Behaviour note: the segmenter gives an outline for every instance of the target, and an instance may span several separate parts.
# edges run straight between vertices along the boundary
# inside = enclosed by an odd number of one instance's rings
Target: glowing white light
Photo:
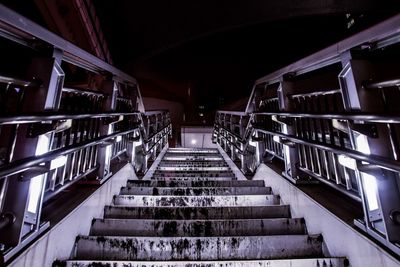
[[[117,136],[116,138],[116,142],[121,142],[122,140],[122,136]]]
[[[29,195],[28,206],[27,210],[32,213],[36,213],[39,202],[41,196],[44,178],[45,178],[45,175],[40,175],[31,179],[29,187]],[[35,155],[41,155],[47,152],[49,147],[50,141],[50,135],[40,135],[38,139],[37,147],[36,148]]]
[[[194,139],[192,139],[191,141],[191,145],[192,143],[193,145],[197,143],[198,142]]]
[[[348,157],[344,155],[339,155],[338,158],[339,164],[341,164],[343,166],[353,170],[356,170],[357,164],[356,165],[356,160],[352,158]]]
[[[370,150],[367,138],[365,135],[361,135],[361,134],[357,136],[356,139],[357,150],[365,154],[370,154]]]
[[[40,196],[41,196],[42,188],[42,184],[44,177],[44,175],[40,175],[31,179],[29,189],[30,194],[29,195],[28,211],[32,213],[36,213]]]
[[[379,208],[377,196],[377,188],[376,177],[372,175],[365,173],[361,173],[362,178],[363,182],[364,192],[366,196],[368,207],[370,211],[375,210]],[[367,137],[361,134],[356,137],[356,143],[358,151],[359,151],[365,154],[370,154],[370,148],[369,146]]]
[[[367,197],[368,206],[370,211],[375,210],[379,208],[378,204],[377,195],[377,189],[376,178],[372,175],[364,173],[362,173],[363,183],[364,187],[364,191]]]
[[[65,156],[61,156],[51,161],[50,166],[50,170],[51,170],[61,167],[65,165],[67,161],[67,157]]]
[[[254,142],[250,140],[249,142],[249,146],[250,145],[254,147],[258,146],[257,145],[257,142]]]
[[[278,136],[273,136],[273,141],[279,143],[280,143],[280,137]]]

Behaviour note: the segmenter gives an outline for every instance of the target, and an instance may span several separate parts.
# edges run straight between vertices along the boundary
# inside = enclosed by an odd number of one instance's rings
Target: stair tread
[[[241,219],[225,220],[221,219],[217,220],[168,220],[138,219],[95,219],[92,224],[91,235],[107,235],[130,236],[243,236],[295,234],[306,234],[304,219],[280,218],[275,219]]]
[[[216,261],[102,261],[102,262],[87,260],[88,261],[80,260],[70,260],[65,263],[67,263],[66,267],[89,267],[89,265],[95,262],[97,267],[107,267],[111,266],[116,267],[158,267],[170,266],[183,267],[222,267],[220,266],[231,267],[255,266],[264,267],[318,267],[322,266],[337,267],[343,267],[347,266],[347,260],[343,257],[320,257],[318,258],[301,258],[285,259],[263,260],[238,260],[230,261],[232,260]]]
[[[286,218],[290,217],[290,207],[287,205],[274,205],[255,207],[250,206],[230,207],[140,207],[118,206],[110,206],[112,205],[105,206],[104,214],[105,218],[132,218],[167,219],[230,219],[237,218],[235,219],[256,218]]]
[[[65,261],[67,267],[103,266],[126,267],[188,266],[199,267],[223,266],[308,267],[320,266],[343,267],[348,265],[346,258],[336,257],[324,257],[322,236],[318,235],[308,235],[304,219],[300,218],[291,218],[290,206],[280,203],[280,197],[272,193],[271,187],[266,187],[263,180],[238,180],[235,174],[217,149],[168,149],[149,180],[128,180],[126,186],[121,188],[120,193],[113,198],[113,204],[105,206],[103,219],[93,219],[90,234],[76,237],[75,260]]]
[[[204,180],[200,180],[196,181],[192,180],[187,180],[165,179],[153,180],[128,180],[127,185],[138,186],[143,185],[157,187],[218,187],[240,187],[244,186],[249,187],[259,187],[257,186],[263,187],[265,184],[263,180],[207,180],[209,181]]]
[[[76,259],[101,259],[138,260],[142,259],[151,260],[210,260],[233,259],[274,259],[296,257],[322,257],[322,240],[320,236],[300,235],[276,235],[274,236],[205,237],[129,237],[107,236],[80,236],[77,238],[76,255]]]
[[[244,195],[271,194],[272,190],[270,187],[143,187],[128,186],[121,188],[120,194],[131,195],[135,194],[140,195],[173,195],[178,196],[201,195]]]
[[[114,206],[115,205],[150,206],[163,206],[186,207],[194,207],[198,206],[200,207],[223,206],[261,206],[279,204],[281,199],[276,195],[236,195],[192,196],[170,196],[172,195],[161,196],[125,195],[115,195],[113,201]]]

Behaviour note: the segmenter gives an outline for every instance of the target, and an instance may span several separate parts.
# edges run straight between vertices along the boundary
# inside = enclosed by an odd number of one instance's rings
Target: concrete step
[[[99,236],[148,236],[169,237],[188,236],[192,237],[197,236],[251,236],[274,235],[297,235],[306,234],[305,224],[303,219],[297,219],[279,218],[277,219],[247,219],[225,220],[154,220],[132,219],[95,219],[92,224],[90,235]]]
[[[272,191],[270,187],[122,187],[120,193],[122,195],[166,195],[183,196],[187,196],[226,195],[253,195],[272,194]]]
[[[156,169],[154,172],[154,174],[158,174],[158,173],[166,175],[170,174],[173,175],[177,173],[184,173],[193,174],[197,174],[196,176],[200,176],[199,174],[209,174],[205,176],[228,176],[234,173],[228,168],[224,167],[220,167],[226,169],[222,171],[218,169],[219,170],[209,170],[211,171],[205,170],[187,170],[183,169],[163,170]]]
[[[297,258],[299,259],[285,259],[267,260],[245,261],[241,260],[235,261],[208,261],[204,262],[192,261],[119,261],[104,261],[100,262],[96,261],[77,261],[75,260],[67,261],[65,267],[138,267],[213,267],[344,267],[348,266],[348,260],[344,258],[315,258],[303,259]]]
[[[222,156],[215,155],[211,156],[204,155],[200,156],[181,155],[167,155],[163,157],[162,161],[166,162],[169,161],[211,161],[224,162],[224,160]]]
[[[196,175],[187,176],[179,175],[166,177],[161,175],[153,175],[151,179],[152,180],[183,180],[200,181],[219,180],[221,181],[224,180],[230,181],[235,180],[237,180],[237,178],[233,176],[229,176],[207,177],[209,176],[196,177]]]
[[[176,154],[189,153],[193,155],[196,154],[220,154],[218,150],[214,150],[211,149],[207,150],[167,150],[166,154]]]
[[[163,162],[158,165],[159,168],[163,167],[173,167],[178,166],[188,168],[193,168],[216,167],[230,167],[224,162],[207,162],[205,161],[201,163],[197,162],[196,163],[188,162],[181,162],[183,163],[175,162],[171,163]]]
[[[156,260],[160,261],[165,260],[249,260],[293,258],[318,257],[322,257],[322,238],[319,236],[297,235],[279,235],[275,236],[213,237],[119,237],[97,236],[81,236],[77,237],[76,248],[76,255],[75,259],[86,260],[142,260],[151,261]]]
[[[197,165],[201,166],[205,165],[220,166],[230,166],[224,161],[203,161],[205,160],[199,161],[194,161],[196,160],[190,161],[189,161],[185,159],[183,160],[168,161],[162,160],[159,165],[160,166],[166,166],[173,165],[177,165],[177,164],[185,166],[188,165]]]
[[[200,181],[187,180],[165,179],[159,180],[128,180],[127,185],[131,187],[135,186],[140,187],[140,186],[149,187],[264,187],[265,185],[264,180],[212,180],[204,181],[198,180]]]
[[[232,206],[230,207],[239,206],[261,206],[276,205],[280,204],[280,197],[276,195],[249,195],[233,196],[229,195],[201,196],[159,196],[115,195],[113,199],[113,204],[116,205],[128,206],[145,207],[219,207]]]
[[[276,218],[290,218],[290,209],[289,205],[270,205],[272,206],[253,207],[249,206],[235,207],[137,207],[115,206],[105,206],[104,213],[104,218],[144,219],[157,219],[190,220],[200,220],[223,219],[227,220],[234,219],[253,219]]]
[[[235,175],[231,172],[224,172],[220,173],[216,172],[215,173],[205,172],[190,172],[186,171],[182,172],[178,171],[174,172],[159,172],[155,171],[152,177],[152,178],[156,179],[165,178],[171,179],[176,178],[183,178],[190,179],[195,178],[212,179],[217,178],[221,179],[225,179],[227,178],[232,180],[236,179]]]
[[[191,173],[196,172],[213,172],[211,173],[217,172],[221,172],[225,173],[230,171],[230,168],[226,166],[224,167],[217,167],[219,166],[213,167],[204,167],[184,166],[180,166],[176,165],[178,166],[161,166],[157,167],[156,172],[164,173],[167,172],[186,172]]]

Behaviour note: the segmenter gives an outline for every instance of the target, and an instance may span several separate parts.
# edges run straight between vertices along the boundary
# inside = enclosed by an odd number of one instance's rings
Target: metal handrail
[[[236,111],[230,111],[218,110],[217,113],[223,113],[225,114],[236,115],[240,116],[249,115],[245,113],[246,112]]]
[[[364,88],[369,89],[378,89],[390,87],[399,87],[400,85],[400,79],[390,79],[392,80],[387,80],[375,82],[368,82],[363,85]]]
[[[8,77],[6,76],[0,75],[0,83],[12,84],[20,86],[27,87],[35,86],[39,84],[39,81],[37,80],[27,81],[29,80],[24,80],[12,77]]]
[[[149,111],[145,111],[144,114],[144,115],[148,116],[160,114],[165,113],[167,113],[168,110],[147,110]]]
[[[162,131],[164,131],[162,137],[161,137],[156,141],[154,143],[149,149],[146,150],[144,154],[146,155],[150,154],[152,149],[163,139],[165,135],[168,135],[170,131],[166,131],[163,130],[165,129],[171,125],[170,123],[168,126],[159,131],[157,134],[161,132]]]
[[[339,148],[335,146],[327,144],[323,144],[316,142],[307,140],[290,135],[285,134],[277,132],[267,130],[260,128],[253,128],[257,131],[269,134],[287,139],[287,140],[295,143],[309,146],[320,149],[337,154],[342,154],[350,157],[359,161],[366,162],[376,165],[381,168],[392,171],[396,172],[400,172],[400,161],[393,160],[379,156],[373,155],[364,154],[364,153],[349,149],[343,148]]]
[[[353,114],[339,113],[323,114],[301,113],[277,112],[254,112],[253,115],[263,115],[270,116],[275,115],[285,117],[302,118],[325,119],[347,120],[360,121],[367,121],[377,123],[400,123],[400,116],[392,115],[394,116],[387,115],[365,114]]]
[[[98,96],[103,96],[103,97],[108,95],[108,94],[100,92],[98,92],[90,90],[74,88],[69,88],[63,87],[62,90],[62,92],[74,93],[78,93],[82,94]]]
[[[127,116],[138,115],[142,113],[138,112],[116,112],[96,113],[90,114],[92,113],[82,114],[62,114],[50,113],[31,115],[24,115],[10,116],[0,117],[0,125],[20,124],[27,123],[35,123],[48,121],[75,119],[101,118],[106,117]]]
[[[13,175],[18,174],[27,170],[32,167],[38,166],[40,164],[51,161],[58,157],[73,153],[79,150],[93,146],[101,144],[106,141],[114,138],[118,136],[128,134],[138,129],[138,127],[124,131],[117,132],[106,136],[96,138],[92,140],[83,142],[82,143],[54,150],[46,153],[42,155],[34,156],[14,161],[8,164],[0,166],[0,179],[4,178],[4,177]]]
[[[171,126],[171,123],[169,123],[157,132],[153,134],[152,135],[145,138],[144,138],[143,142],[146,143],[147,143],[151,142],[150,138],[151,139],[161,132],[162,131]]]
[[[289,99],[305,97],[320,96],[329,95],[334,94],[341,93],[341,89],[334,89],[332,90],[320,91],[308,93],[296,94],[292,94],[288,95],[288,97]]]

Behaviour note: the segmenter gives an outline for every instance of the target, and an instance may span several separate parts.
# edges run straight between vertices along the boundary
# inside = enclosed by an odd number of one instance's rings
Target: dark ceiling
[[[365,0],[281,0],[277,1],[255,0],[238,1],[230,0],[147,0],[143,1],[121,0],[87,0],[94,4],[115,65],[138,78],[143,96],[153,96],[193,104],[193,99],[187,102],[187,92],[190,87],[194,97],[194,104],[206,106],[208,110],[212,110],[224,103],[232,102],[249,95],[254,80],[275,70],[400,12],[400,1],[396,0],[379,1]],[[44,21],[35,9],[38,3],[51,0],[28,0],[24,1],[0,0],[15,10],[43,25]]]
[[[367,1],[327,0],[323,1],[307,0],[300,1],[290,0],[269,1],[261,0],[234,1],[230,0],[206,0],[198,1],[176,0],[118,1],[96,0],[94,2],[104,32],[109,44],[114,61],[117,65],[138,78],[144,95],[153,95],[166,98],[184,101],[189,85],[195,95],[197,101],[215,107],[222,102],[229,102],[249,95],[254,80],[272,71],[325,47],[398,12],[400,8],[399,1]],[[348,22],[354,18],[354,24],[348,30]],[[351,18],[345,17],[350,12]]]

